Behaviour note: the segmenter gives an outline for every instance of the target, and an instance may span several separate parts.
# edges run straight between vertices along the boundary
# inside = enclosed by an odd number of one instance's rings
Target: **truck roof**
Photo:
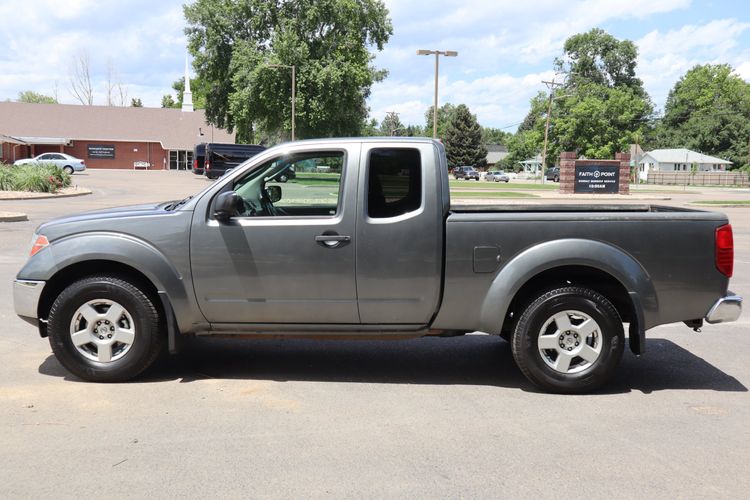
[[[379,136],[377,137],[358,137],[336,138],[306,139],[307,140],[294,141],[294,144],[302,143],[306,144],[341,143],[365,142],[366,143],[391,143],[395,142],[414,143],[440,143],[440,140],[424,137],[397,137]],[[291,144],[290,142],[281,144]]]

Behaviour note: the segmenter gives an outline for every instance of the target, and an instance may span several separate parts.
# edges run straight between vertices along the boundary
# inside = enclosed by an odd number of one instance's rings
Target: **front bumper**
[[[742,309],[742,297],[734,295],[730,293],[730,294],[717,300],[715,304],[710,309],[705,318],[708,323],[712,324],[736,321],[740,316]]]
[[[14,305],[16,314],[26,321],[36,326],[38,325],[38,306],[41,295],[46,282],[44,281],[24,280],[18,279],[14,281],[13,290]]]

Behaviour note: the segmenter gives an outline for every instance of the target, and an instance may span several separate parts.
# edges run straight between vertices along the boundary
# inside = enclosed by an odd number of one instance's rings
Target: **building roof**
[[[730,165],[734,162],[707,155],[683,148],[675,149],[658,149],[647,152],[639,161],[644,162],[645,156],[649,156],[659,163],[682,163],[691,164],[695,163],[700,164],[719,164]]]
[[[141,142],[159,142],[165,150],[190,150],[198,142],[234,142],[234,135],[206,123],[204,111],[183,112],[179,109],[161,108],[69,105],[65,104],[39,104],[8,102],[0,102],[0,136],[4,135],[30,143],[37,143],[34,139],[47,140],[51,139]],[[199,137],[199,131],[203,133],[203,137]]]

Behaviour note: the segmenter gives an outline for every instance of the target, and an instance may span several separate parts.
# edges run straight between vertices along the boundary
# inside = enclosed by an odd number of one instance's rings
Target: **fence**
[[[694,173],[688,172],[648,172],[647,184],[676,185],[711,186],[750,186],[750,179],[747,172],[698,172]]]

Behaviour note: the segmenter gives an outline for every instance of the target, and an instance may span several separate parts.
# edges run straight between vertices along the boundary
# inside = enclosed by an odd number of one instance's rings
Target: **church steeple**
[[[190,89],[190,77],[189,73],[188,58],[186,54],[185,71],[185,86],[183,94],[182,105],[181,111],[186,112],[194,112],[192,97],[192,93]]]

